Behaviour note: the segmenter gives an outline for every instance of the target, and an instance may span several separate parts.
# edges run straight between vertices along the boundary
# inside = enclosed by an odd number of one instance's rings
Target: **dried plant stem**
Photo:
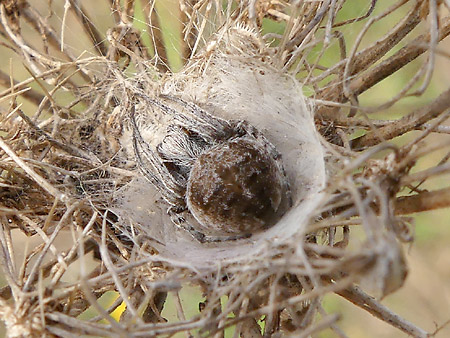
[[[112,330],[112,326],[103,324],[84,322],[82,326],[79,325],[78,319],[72,317],[64,314],[60,312],[49,312],[45,315],[48,320],[58,323],[62,326],[61,330],[62,330],[64,334],[68,332],[79,334],[85,334],[96,335],[102,337],[127,337],[127,332],[124,330],[120,333],[124,335],[122,336],[118,333],[114,333]],[[54,327],[53,325],[49,330],[52,331]],[[105,316],[110,317],[109,314]],[[94,297],[95,303],[96,301]]]
[[[155,0],[149,2],[146,0],[141,0],[141,6],[143,7],[145,14],[145,18],[149,29],[148,33],[152,42],[156,59],[156,66],[160,71],[164,73],[169,70],[169,66],[167,52],[166,47],[164,43],[162,32],[160,19],[155,7]]]
[[[306,338],[317,332],[319,332],[325,329],[330,327],[337,322],[340,318],[340,316],[336,314],[332,314],[334,315],[329,315],[323,318],[321,321],[314,325],[310,326],[305,330],[300,330],[302,331],[296,333],[299,335],[291,335],[291,337]]]
[[[418,194],[410,196],[404,196],[400,197],[396,200],[396,204],[395,213],[398,215],[402,215],[432,210],[450,207],[450,188],[446,188],[438,190],[429,192],[422,192]]]
[[[16,97],[26,93],[28,90],[29,92],[29,88],[26,88],[22,90],[17,92],[14,92],[8,95],[1,98],[0,97],[0,102],[5,101],[9,99],[16,98]]]
[[[47,241],[46,241],[44,246],[40,252],[38,257],[37,257],[36,261],[30,270],[30,272],[23,287],[23,291],[25,292],[30,290],[32,285],[36,280],[38,271],[40,271],[42,261],[58,235],[61,230],[66,224],[66,223],[76,209],[80,206],[81,202],[76,202],[69,206],[66,211],[58,223],[53,232]]]
[[[103,219],[102,226],[102,244],[100,247],[100,251],[102,259],[105,265],[111,273],[113,279],[117,288],[127,307],[127,311],[131,312],[133,319],[137,321],[140,325],[143,322],[141,317],[138,314],[134,306],[131,302],[127,291],[124,284],[118,274],[116,270],[112,259],[107,249],[106,240],[106,214]]]
[[[97,29],[92,20],[84,9],[79,1],[69,0],[70,6],[70,10],[73,11],[77,18],[81,23],[86,35],[90,38],[95,49],[100,55],[105,56],[107,53],[107,48],[105,44],[101,34]]]
[[[418,37],[404,47],[399,51],[378,65],[352,80],[349,84],[349,91],[354,95],[358,95],[372,87],[379,82],[403,67],[410,62],[428,50],[427,47],[430,40],[430,34],[425,34]],[[341,102],[345,102],[349,99],[341,95],[341,89],[339,85],[336,87],[328,87],[317,95],[321,99]],[[327,120],[335,120],[339,108],[335,107],[321,107],[317,112],[317,117]],[[450,16],[441,20],[439,36],[439,40],[441,40],[450,34]]]
[[[66,202],[68,197],[55,188],[53,185],[44,178],[38,174],[29,166],[23,161],[21,157],[16,154],[4,141],[1,137],[0,139],[0,146],[7,155],[32,178],[37,183],[46,191],[51,195],[63,202]]]
[[[46,36],[45,37],[56,50],[62,51],[65,58],[70,61],[76,61],[76,57],[70,53],[70,49],[65,46],[63,40],[60,40],[54,30],[47,24],[45,19],[41,17],[37,11],[32,8],[25,8],[22,13],[24,17],[31,25],[35,30],[39,32],[42,30],[42,34]],[[84,70],[80,68],[81,74],[86,81],[91,82],[91,80],[89,76]]]
[[[51,136],[40,128],[26,115],[19,109],[17,113],[31,128],[34,131],[40,136],[44,137],[51,145],[64,151],[72,155],[80,160],[84,159],[92,161],[91,163],[99,162],[84,152],[80,149],[72,146],[73,145],[68,145],[56,140]]]
[[[10,235],[6,233],[6,231],[0,231],[0,245],[1,249],[0,258],[0,266],[3,272],[3,276],[8,283],[7,289],[3,288],[0,293],[1,297],[6,300],[10,298],[11,296],[20,294],[20,288],[18,279],[15,272],[15,268],[12,253],[10,249],[9,239]],[[0,230],[6,229],[9,233],[10,230],[7,224],[7,219],[3,215],[0,225]]]
[[[445,163],[440,165],[414,173],[408,176],[406,176],[401,179],[401,183],[405,185],[411,184],[411,183],[419,181],[422,181],[434,176],[444,174],[450,172],[450,163]]]
[[[9,88],[1,92],[0,93],[0,98],[12,92],[23,88],[33,82],[36,78],[41,79],[50,77],[55,76],[65,71],[68,67],[73,66],[77,67],[77,65],[82,64],[91,64],[96,62],[101,63],[105,61],[103,58],[95,57],[93,58],[83,59],[75,62],[63,63],[56,67],[44,72],[40,72],[38,75],[34,74],[35,78],[34,77],[32,77],[11,86],[11,84],[9,80],[6,83]],[[9,79],[9,75],[8,78]]]
[[[431,38],[431,34],[429,33],[418,37],[409,43],[395,54],[367,72],[358,77],[354,80],[352,80],[349,86],[352,93],[357,95],[365,91],[374,85],[405,66],[407,64],[428,50],[427,47]],[[447,17],[441,20],[438,40],[441,40],[450,34],[450,17]]]
[[[356,286],[351,286],[341,291],[337,291],[336,293],[361,308],[367,311],[376,317],[410,335],[419,338],[426,338],[430,335],[424,330],[407,321],[398,315],[394,313],[375,299],[367,294],[358,287]]]
[[[1,113],[0,130],[7,135],[0,139],[0,255],[0,266],[7,286],[0,288],[0,319],[7,323],[8,334],[23,329],[35,336],[57,335],[71,338],[86,334],[105,337],[194,336],[225,337],[225,329],[235,327],[234,337],[310,336],[328,328],[341,338],[346,336],[336,324],[340,314],[328,314],[322,307],[324,296],[334,292],[408,335],[422,338],[431,335],[392,312],[354,285],[361,280],[374,280],[374,291],[386,296],[403,282],[406,269],[399,242],[412,242],[413,216],[399,216],[450,206],[450,187],[446,185],[429,192],[419,189],[422,182],[438,175],[450,173],[449,154],[420,172],[413,165],[431,152],[448,151],[450,138],[441,135],[438,142],[428,143],[431,133],[450,133],[450,126],[443,125],[450,116],[450,88],[441,88],[441,95],[420,107],[403,111],[399,120],[376,120],[370,114],[391,106],[404,97],[423,95],[436,69],[438,55],[449,56],[440,42],[450,34],[449,0],[396,0],[389,4],[369,0],[356,19],[348,10],[351,0],[300,1],[274,0],[179,0],[180,13],[170,1],[172,19],[181,21],[176,33],[165,23],[167,11],[157,11],[164,0],[108,0],[92,11],[77,0],[47,1],[47,9],[30,1],[0,0],[0,48],[16,53],[32,77],[18,83],[12,69],[0,71],[0,103],[7,106]],[[168,189],[167,195],[184,202],[191,169],[211,138],[219,147],[228,136],[217,138],[204,130],[208,117],[202,109],[220,117],[240,115],[275,142],[285,169],[293,194],[304,193],[278,224],[240,242],[198,244],[168,219],[167,206],[142,180],[145,173],[168,171],[160,185],[171,187],[179,175],[181,188]],[[376,107],[360,107],[357,97],[416,59],[418,67],[394,97],[379,101]],[[289,105],[301,97],[300,91],[288,92],[299,80],[316,93],[315,116],[308,114],[309,127],[295,121],[306,109],[291,119]],[[179,292],[186,284],[200,288],[203,299],[200,313],[191,317]],[[73,21],[87,42],[86,50],[99,54],[91,59],[71,48],[68,31]],[[102,7],[110,7],[111,26],[104,33],[95,22]],[[168,53],[178,49],[186,66],[174,73],[168,65]],[[177,317],[166,321],[162,316],[168,294],[173,295]],[[19,231],[30,237],[21,260],[15,235]],[[293,133],[312,133],[299,143],[278,122],[293,126]],[[351,246],[355,233],[349,227],[357,228],[367,245]],[[109,290],[120,295],[105,307],[100,299]],[[167,45],[166,34],[183,35],[181,44]],[[303,176],[320,177],[317,183],[304,190]],[[149,155],[165,151],[166,145],[172,149],[153,164]],[[347,32],[356,21],[362,22],[354,40]],[[181,203],[180,216],[191,222],[191,211]],[[118,320],[110,315],[123,304],[127,307]],[[141,30],[133,24],[145,15],[146,27]],[[142,45],[141,34],[149,34],[151,47]],[[391,139],[414,130],[413,139]],[[92,317],[79,316],[90,307],[96,312]],[[391,25],[381,33],[374,27],[386,23]],[[337,63],[331,48],[341,47]],[[171,101],[164,110],[156,102]],[[35,105],[20,103],[23,97]],[[135,17],[136,7],[145,12]],[[318,135],[313,122],[320,126]]]
[[[356,74],[361,71],[366,69],[382,57],[394,46],[400,41],[420,23],[419,9],[423,1],[418,1],[406,17],[402,19],[387,35],[380,39],[375,43],[356,54],[352,66],[352,74]],[[339,62],[329,69],[311,80],[311,82],[315,83],[324,79],[331,74],[337,74],[343,71],[348,59],[344,59]],[[381,18],[389,14],[407,2],[407,0],[401,0],[395,4],[377,18]],[[323,91],[322,97],[334,96],[327,92],[335,90],[332,85],[337,85],[339,81],[331,84]]]
[[[45,96],[41,94],[30,88],[26,88],[26,91],[21,94],[24,98],[28,99],[28,100],[36,105],[38,105],[43,101],[44,97]],[[10,87],[11,83],[11,79],[10,75],[7,74],[0,70],[0,85],[6,87]],[[13,80],[13,84],[15,87],[18,83],[17,81]],[[5,96],[0,96],[3,100]]]
[[[376,120],[372,119],[369,121],[356,118],[349,118],[344,116],[340,116],[335,118],[335,125],[339,127],[362,127],[367,129],[375,127],[381,127],[385,126],[390,125],[397,122],[399,120]],[[450,134],[450,126],[444,125],[433,126],[431,123],[423,123],[425,124],[418,125],[414,127],[414,130],[424,130],[431,129],[431,133]]]
[[[430,104],[411,113],[392,124],[379,128],[351,141],[352,148],[356,150],[360,150],[370,146],[373,146],[387,140],[397,137],[438,116],[445,111],[450,108],[450,88],[444,92]]]
[[[205,3],[204,1],[190,0],[180,0],[180,7],[181,9],[180,18],[184,28],[184,37],[182,41],[182,56],[184,63],[189,59],[193,52],[193,48],[196,42],[199,37],[199,29],[198,25],[195,21],[196,19],[195,8],[198,8],[200,3]]]
[[[285,46],[287,50],[291,50],[295,48],[295,46],[302,42],[306,37],[322,20],[328,11],[329,9],[330,4],[331,0],[326,0],[325,2],[321,4],[321,8],[320,9],[315,16],[301,32],[289,41]]]
[[[334,28],[342,26],[356,22],[358,22],[364,19],[369,17],[375,8],[375,6],[377,2],[377,0],[371,0],[371,4],[370,7],[366,13],[366,14],[363,15],[359,17],[347,20],[337,23],[334,24],[333,27]]]

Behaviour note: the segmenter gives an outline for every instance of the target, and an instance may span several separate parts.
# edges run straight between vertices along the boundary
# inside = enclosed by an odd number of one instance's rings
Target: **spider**
[[[274,224],[292,203],[289,184],[281,160],[281,156],[273,144],[266,139],[262,133],[245,121],[237,120],[226,120],[212,115],[195,104],[173,96],[161,96],[156,99],[144,96],[146,103],[157,109],[164,115],[172,117],[172,123],[168,125],[162,141],[155,147],[146,142],[141,133],[133,109],[130,115],[134,151],[138,166],[144,176],[161,194],[164,200],[169,204],[168,213],[173,223],[188,232],[200,243],[211,242],[218,242],[248,238],[254,233],[266,229]],[[177,106],[182,108],[180,112]]]

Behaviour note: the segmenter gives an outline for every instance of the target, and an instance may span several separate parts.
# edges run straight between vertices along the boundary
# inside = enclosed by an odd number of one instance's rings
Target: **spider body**
[[[173,124],[167,126],[164,137],[154,150],[143,138],[133,112],[131,116],[134,152],[141,172],[160,192],[165,200],[170,205],[169,212],[174,223],[186,230],[200,242],[217,242],[250,237],[254,233],[268,228],[278,220],[290,205],[290,190],[281,160],[281,156],[273,145],[255,128],[244,121],[228,121],[211,115],[196,105],[174,97],[164,96],[157,100],[146,97],[147,102],[162,113],[173,115]]]
[[[283,176],[275,163],[275,159],[271,158],[260,144],[248,137],[240,137],[212,147],[200,155],[192,167],[187,185],[186,197],[187,207],[194,217],[204,226],[209,226],[223,233],[234,234],[242,234],[255,232],[271,225],[276,218],[277,211],[280,204],[283,191]]]

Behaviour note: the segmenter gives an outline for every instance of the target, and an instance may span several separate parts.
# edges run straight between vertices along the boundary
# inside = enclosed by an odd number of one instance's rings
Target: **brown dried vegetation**
[[[5,89],[0,94],[0,267],[6,283],[0,290],[0,318],[6,323],[8,337],[70,337],[84,335],[115,337],[169,336],[184,331],[190,336],[221,336],[226,328],[233,327],[235,336],[252,337],[290,335],[303,338],[330,327],[339,336],[345,336],[337,325],[338,315],[325,313],[320,301],[327,293],[335,293],[415,338],[432,335],[396,314],[362,290],[367,286],[381,297],[401,287],[407,272],[401,244],[413,240],[409,214],[450,206],[450,189],[421,190],[422,183],[435,176],[450,172],[448,153],[438,164],[423,171],[411,172],[417,161],[427,154],[449,147],[448,139],[439,142],[426,142],[432,133],[450,134],[450,128],[443,124],[450,115],[450,89],[446,89],[429,103],[405,113],[397,120],[375,119],[373,113],[382,112],[406,97],[422,95],[430,83],[438,56],[450,58],[439,43],[450,34],[449,0],[400,0],[374,15],[377,1],[373,0],[365,15],[340,22],[336,19],[346,0],[302,1],[267,0],[247,1],[180,0],[179,18],[184,26],[181,52],[184,62],[194,59],[211,35],[225,23],[242,23],[259,31],[265,21],[280,23],[281,34],[269,33],[259,37],[270,44],[268,57],[282,72],[291,74],[314,92],[316,126],[323,137],[330,169],[324,200],[304,232],[291,242],[277,244],[266,255],[239,262],[219,264],[215,272],[199,270],[160,257],[149,240],[137,233],[131,241],[116,225],[117,217],[111,210],[116,192],[138,175],[136,164],[121,156],[119,140],[123,128],[114,116],[126,71],[132,66],[138,75],[156,82],[170,73],[167,44],[163,40],[160,17],[153,2],[141,1],[152,47],[145,47],[142,32],[133,26],[135,1],[108,1],[114,23],[106,33],[99,31],[88,10],[78,1],[48,2],[47,8],[25,0],[1,0],[0,5],[0,49],[20,59],[27,74],[25,80],[16,80],[17,69],[0,70],[0,83]],[[360,106],[358,96],[418,58],[422,61],[400,92],[372,107]],[[198,315],[187,319],[177,293],[184,284],[201,288],[204,298]],[[361,49],[361,42],[373,25],[403,7],[409,8],[404,15],[383,37]],[[85,38],[91,42],[93,54],[75,55],[65,32],[65,20],[79,23]],[[168,291],[175,297],[179,321],[167,322],[161,315]],[[340,44],[340,61],[326,68],[320,59],[332,43]],[[353,45],[346,46],[342,31],[359,22],[365,22]],[[15,238],[19,231],[35,239],[22,262],[15,258],[24,249]],[[108,291],[117,291],[118,299],[106,309],[97,300]],[[355,227],[360,227],[364,234],[363,246],[349,246]],[[78,316],[91,307],[99,314],[87,321]],[[109,315],[124,302],[127,307],[118,320]],[[412,135],[397,142],[388,142],[407,133]],[[407,34],[418,30],[413,38]]]

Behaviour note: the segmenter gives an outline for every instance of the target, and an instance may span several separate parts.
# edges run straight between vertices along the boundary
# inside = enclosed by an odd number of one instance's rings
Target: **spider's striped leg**
[[[178,182],[165,166],[162,160],[155,151],[153,151],[143,138],[139,130],[135,117],[135,113],[133,108],[130,115],[133,132],[133,147],[139,169],[147,180],[159,191],[167,202],[172,205],[184,204],[184,193],[185,189],[183,185]]]
[[[205,238],[208,236],[206,236],[202,233],[196,230],[193,226],[186,222],[186,219],[178,212],[177,211],[175,207],[171,207],[168,209],[168,213],[172,222],[178,227],[183,230],[188,232],[192,237],[201,243],[206,243]]]
[[[180,98],[167,95],[162,95],[161,97],[167,100],[177,103],[187,109],[180,114],[175,115],[176,118],[189,129],[194,131],[207,140],[213,141],[214,142],[218,140],[226,140],[236,135],[235,131],[230,123],[226,120],[213,115],[209,113],[197,105],[191,102],[188,102]],[[166,106],[163,103],[158,103],[162,106]]]
[[[183,230],[188,232],[194,239],[201,243],[213,243],[231,241],[248,238],[251,237],[251,234],[244,234],[225,236],[209,236],[197,230],[191,225],[185,219],[175,207],[171,207],[167,210],[172,222],[178,227]]]

